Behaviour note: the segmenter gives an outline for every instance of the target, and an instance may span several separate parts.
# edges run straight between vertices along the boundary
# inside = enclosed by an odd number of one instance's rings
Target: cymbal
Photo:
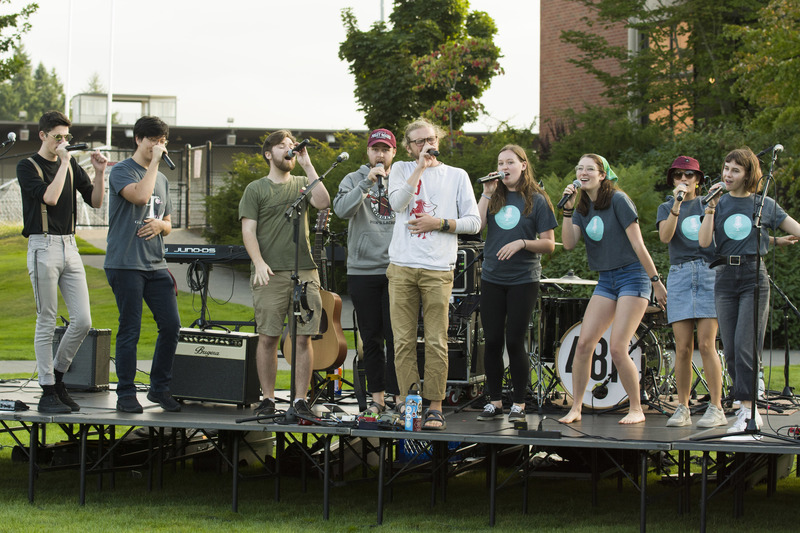
[[[550,278],[540,279],[540,283],[564,284],[583,285],[597,285],[597,280],[591,280],[583,279],[575,275],[573,271],[569,271],[566,275],[560,278]]]

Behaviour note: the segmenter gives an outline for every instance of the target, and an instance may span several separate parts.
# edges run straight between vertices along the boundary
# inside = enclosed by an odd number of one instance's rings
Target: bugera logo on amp
[[[242,338],[225,336],[209,335],[198,333],[183,333],[182,331],[178,341],[195,344],[214,345],[222,346],[241,347],[244,341]]]

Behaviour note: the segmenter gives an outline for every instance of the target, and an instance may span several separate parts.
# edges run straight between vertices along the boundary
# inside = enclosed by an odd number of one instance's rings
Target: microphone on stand
[[[73,145],[69,145],[65,147],[66,151],[70,151],[85,150],[89,147],[86,143],[78,143]]]
[[[15,143],[16,141],[16,133],[14,132],[9,132],[7,136],[7,140],[3,142],[0,145],[0,147],[6,146],[6,145]]]
[[[495,180],[502,179],[508,175],[508,174],[502,171],[499,171],[488,174],[487,176],[482,177],[477,180],[477,183],[480,184],[490,181]]]
[[[761,151],[757,154],[756,155],[757,158],[760,157],[765,154],[771,152],[776,152],[774,151],[782,152],[784,149],[783,145],[779,144],[776,144],[772,146]]]
[[[164,163],[171,169],[169,170],[174,170],[176,167],[174,163],[169,157],[166,151],[162,153],[161,158]]]
[[[608,390],[607,385],[611,379],[611,374],[605,380],[594,387],[592,391],[592,396],[597,399],[601,400],[605,398],[608,394]]]
[[[562,198],[557,205],[558,210],[559,209],[563,209],[563,208],[566,203],[572,196],[573,195],[568,194],[564,194]],[[574,180],[573,183],[574,188],[575,186],[576,191],[581,188],[581,184],[580,180]]]
[[[349,159],[349,154],[346,152],[342,152],[338,157],[337,155],[336,162],[339,163],[340,163]]]
[[[288,151],[286,158],[287,160],[292,158],[310,144],[309,139],[305,139],[298,144],[298,145]]]
[[[712,200],[726,191],[726,186],[724,182],[720,182],[721,186],[705,195],[702,199],[702,204],[708,204]]]

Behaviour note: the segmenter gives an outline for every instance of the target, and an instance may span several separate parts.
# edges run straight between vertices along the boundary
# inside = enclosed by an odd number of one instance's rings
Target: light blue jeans
[[[30,235],[28,243],[27,264],[36,302],[37,316],[34,340],[34,347],[38,370],[38,378],[40,385],[53,385],[55,381],[54,370],[61,372],[67,371],[76,353],[91,327],[91,317],[88,290],[84,267],[73,235],[48,235],[37,234]],[[66,305],[69,316],[69,324],[54,356],[53,351],[53,340],[58,310],[58,292],[59,288]]]

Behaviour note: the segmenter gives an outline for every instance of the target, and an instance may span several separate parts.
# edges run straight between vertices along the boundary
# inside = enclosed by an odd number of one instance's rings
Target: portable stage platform
[[[307,454],[303,466],[304,483],[309,471],[318,471],[323,483],[323,518],[329,518],[329,491],[333,485],[331,472],[332,442],[337,439],[339,453],[346,449],[359,453],[365,465],[370,454],[377,455],[376,493],[377,521],[382,524],[386,490],[402,475],[421,472],[419,458],[425,456],[424,472],[431,482],[431,500],[445,496],[451,474],[462,468],[484,466],[487,475],[489,524],[494,525],[496,494],[510,480],[498,483],[497,455],[511,448],[522,449],[521,460],[510,476],[521,480],[526,503],[529,483],[536,473],[531,450],[584,454],[593,488],[593,504],[597,498],[597,483],[610,470],[623,474],[640,492],[640,530],[646,529],[648,459],[655,453],[679,453],[679,500],[686,511],[692,478],[689,467],[689,453],[702,452],[701,531],[706,525],[706,501],[712,494],[707,489],[712,453],[718,454],[714,466],[719,486],[721,478],[736,488],[736,501],[742,503],[743,466],[749,459],[766,457],[770,466],[769,491],[776,488],[775,464],[779,456],[800,454],[800,441],[778,441],[766,436],[757,441],[695,440],[707,436],[725,437],[726,427],[701,430],[694,427],[666,428],[666,415],[650,410],[645,423],[625,427],[617,423],[621,413],[585,414],[579,423],[564,426],[555,420],[560,414],[528,414],[529,430],[515,430],[505,420],[478,422],[476,412],[446,410],[447,430],[411,432],[357,427],[353,424],[319,425],[280,424],[275,421],[253,420],[249,411],[233,405],[186,402],[180,413],[165,412],[139,394],[144,414],[128,414],[115,411],[116,394],[112,391],[72,393],[82,409],[77,413],[47,416],[35,410],[41,389],[31,385],[10,391],[7,384],[0,388],[1,395],[23,401],[33,408],[26,411],[0,411],[2,430],[10,433],[28,458],[28,498],[33,503],[36,478],[49,470],[37,463],[37,452],[43,448],[40,436],[47,424],[59,424],[79,448],[79,462],[71,467],[79,471],[79,504],[85,504],[88,474],[99,475],[98,487],[102,487],[103,475],[118,472],[132,467],[123,460],[122,443],[126,439],[114,437],[116,427],[145,428],[148,435],[147,454],[135,468],[148,468],[148,489],[155,478],[160,485],[163,464],[191,458],[192,435],[203,435],[229,466],[232,474],[232,509],[237,512],[240,474],[239,457],[242,446],[250,447],[245,437],[258,431],[275,434],[275,463],[262,459],[266,473],[274,476],[276,502],[280,499],[281,465],[287,442],[305,442],[310,435],[323,442],[321,454]],[[791,414],[765,416],[765,430],[774,433],[771,427],[800,427],[800,412],[792,410]],[[402,441],[415,452],[403,462],[394,460],[394,451]],[[453,458],[461,454],[481,458],[454,466]],[[360,438],[361,452],[350,443]],[[313,407],[318,414],[327,410],[321,406]],[[20,439],[20,433],[27,433],[28,439]],[[371,439],[377,446],[363,444]],[[173,429],[165,437],[165,428]],[[737,504],[737,513],[744,507]]]

